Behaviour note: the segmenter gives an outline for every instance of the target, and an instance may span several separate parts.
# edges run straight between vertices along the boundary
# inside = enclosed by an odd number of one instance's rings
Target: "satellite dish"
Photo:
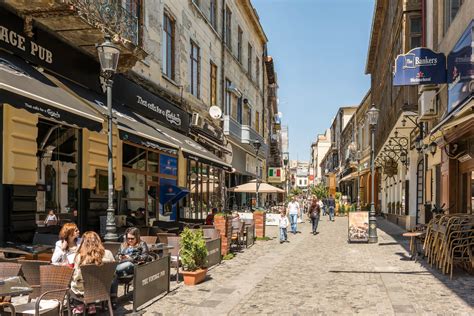
[[[210,116],[214,119],[220,119],[222,115],[222,111],[220,107],[216,106],[211,106],[209,110],[209,112]]]

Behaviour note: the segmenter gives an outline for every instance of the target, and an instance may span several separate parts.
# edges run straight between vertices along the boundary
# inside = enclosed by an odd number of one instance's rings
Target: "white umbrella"
[[[235,187],[230,188],[227,190],[231,192],[244,193],[256,193],[256,182],[257,181],[253,180],[252,181]],[[282,193],[286,192],[284,190],[264,182],[259,182],[259,193]]]

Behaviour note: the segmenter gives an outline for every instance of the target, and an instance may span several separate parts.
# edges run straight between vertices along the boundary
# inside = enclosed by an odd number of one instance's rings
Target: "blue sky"
[[[274,59],[279,82],[279,90],[280,110],[283,114],[283,124],[289,126],[290,142],[290,159],[309,160],[311,143],[315,140],[317,133],[323,133],[328,128],[339,106],[358,105],[370,86],[370,77],[364,74],[374,4],[374,0],[252,0],[268,38],[268,52]]]

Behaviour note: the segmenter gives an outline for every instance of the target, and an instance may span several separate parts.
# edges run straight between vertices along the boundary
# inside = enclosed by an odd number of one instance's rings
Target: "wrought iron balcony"
[[[229,115],[224,115],[223,126],[223,130],[224,134],[228,136],[232,136],[238,140],[240,143],[241,139],[241,131],[242,127],[240,123],[239,123]]]
[[[112,34],[117,34],[123,42],[129,41],[136,46],[139,44],[139,33],[141,5],[139,0],[66,0],[74,6],[80,16],[90,24],[97,28],[102,29]]]

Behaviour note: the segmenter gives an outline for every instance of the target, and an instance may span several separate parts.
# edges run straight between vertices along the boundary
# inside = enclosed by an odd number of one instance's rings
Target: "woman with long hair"
[[[117,277],[125,277],[123,276],[133,275],[134,269],[135,264],[138,264],[149,261],[150,257],[149,254],[149,250],[147,244],[141,240],[140,236],[140,232],[138,228],[134,227],[129,227],[126,231],[124,235],[124,241],[122,244],[116,257],[120,262],[117,267],[116,272]]]
[[[314,197],[308,211],[310,213],[308,214],[311,220],[312,226],[312,231],[313,235],[314,235],[318,234],[317,229],[320,217],[320,206],[316,197],[315,199]]]
[[[80,232],[76,224],[74,223],[66,223],[61,229],[59,235],[59,239],[55,245],[55,249],[51,260],[52,264],[61,265],[68,264],[72,264],[74,261],[74,257],[81,242],[81,239],[79,238]]]
[[[115,261],[113,254],[108,250],[105,249],[98,234],[92,231],[88,231],[83,234],[82,241],[74,261],[74,270],[71,285],[71,290],[77,295],[84,295],[84,285],[81,270],[81,266],[90,264],[101,265],[105,262],[111,262]],[[75,308],[73,312],[76,313],[82,313],[84,310],[84,306],[80,305]],[[89,314],[95,313],[95,305],[89,305]]]

